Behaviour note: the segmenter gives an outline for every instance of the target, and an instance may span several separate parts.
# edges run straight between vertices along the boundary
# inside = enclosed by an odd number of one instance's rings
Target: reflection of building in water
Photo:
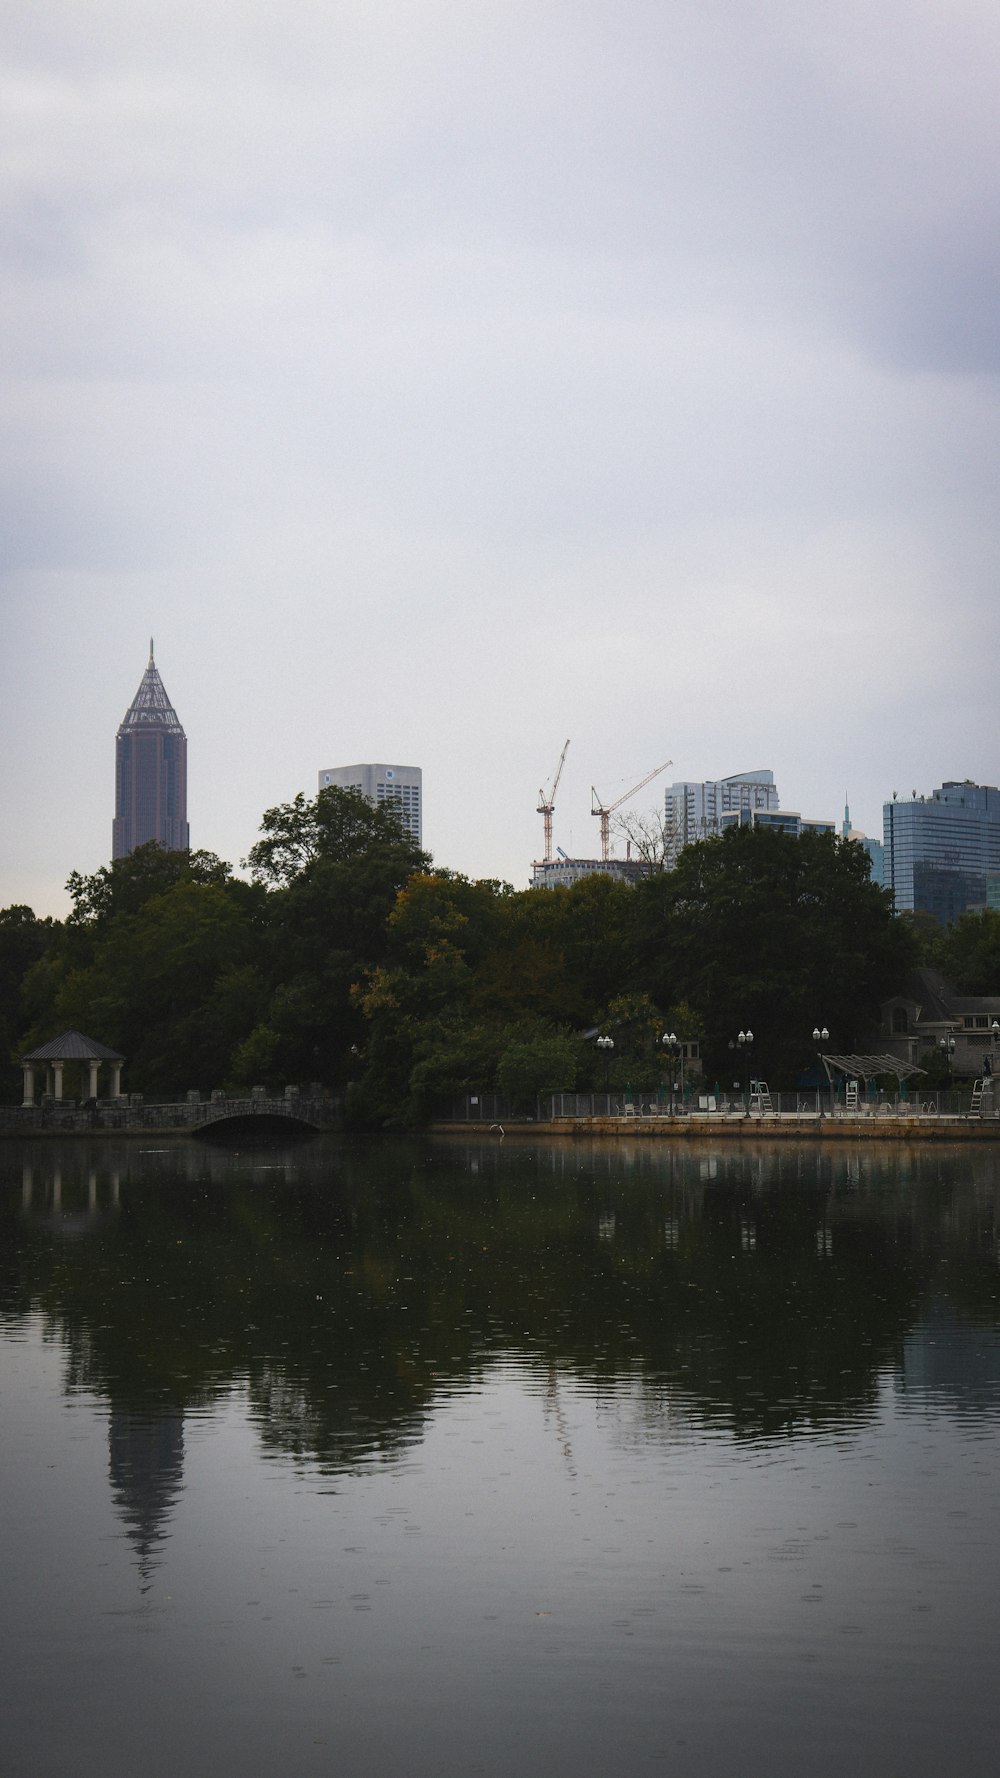
[[[900,1384],[903,1394],[944,1397],[959,1411],[980,1409],[988,1405],[995,1412],[1000,1401],[1000,1331],[995,1327],[976,1325],[960,1319],[947,1304],[936,1304],[904,1340]]]
[[[169,1535],[169,1525],[175,1503],[183,1485],[183,1416],[180,1412],[160,1415],[138,1414],[124,1407],[112,1406],[109,1425],[109,1476],[115,1505],[137,1554],[143,1592],[150,1587],[153,1570],[158,1566],[158,1547]]]
[[[66,1168],[51,1156],[46,1156],[46,1164],[37,1167],[30,1161],[22,1163],[21,1203],[22,1216],[47,1223],[61,1238],[70,1238],[90,1231],[112,1214],[117,1214],[120,1204],[120,1178],[117,1168],[99,1175],[94,1166]]]

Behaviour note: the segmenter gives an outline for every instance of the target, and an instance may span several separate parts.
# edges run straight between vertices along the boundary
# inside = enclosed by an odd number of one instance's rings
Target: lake
[[[0,1381],[3,1422],[1,1767],[13,1777],[313,1778],[313,1774],[580,1778],[658,1770],[678,1778],[991,1776],[1000,1721],[995,1674],[1000,1622],[1000,1147],[793,1144],[436,1138],[316,1141],[243,1151],[145,1141],[0,1143]]]

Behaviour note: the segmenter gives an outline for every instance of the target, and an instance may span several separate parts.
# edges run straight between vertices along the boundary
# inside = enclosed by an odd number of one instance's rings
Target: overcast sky
[[[856,825],[880,834],[882,800],[958,776],[998,782],[1000,11],[994,0],[173,0],[8,0],[0,18],[3,592],[0,901],[65,913],[64,879],[110,859],[115,732],[142,678],[149,642],[188,737],[191,841],[237,863],[254,841],[263,809],[315,788],[320,767],[375,759],[423,766],[426,844],[440,864],[525,885],[542,839],[537,797],[570,736],[554,836],[569,854],[595,853],[590,785],[609,802],[666,759],[674,763],[633,805],[649,809],[669,781],[771,766],[785,807],[839,818],[847,791]]]

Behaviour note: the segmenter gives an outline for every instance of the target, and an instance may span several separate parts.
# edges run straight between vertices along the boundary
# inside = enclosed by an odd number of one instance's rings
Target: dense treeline
[[[599,1028],[615,1037],[611,1084],[650,1091],[663,1076],[662,1032],[699,1040],[709,1079],[732,1077],[730,1045],[740,1028],[754,1030],[754,1067],[775,1085],[792,1083],[813,1061],[812,1028],[826,1025],[834,1047],[845,1051],[872,1043],[880,1001],[899,989],[917,954],[944,967],[971,993],[1000,975],[1000,915],[969,916],[930,943],[892,912],[889,895],[871,883],[863,849],[827,834],[801,837],[743,827],[684,850],[676,868],[630,888],[597,875],[568,890],[523,892],[433,868],[386,807],[373,807],[356,793],[332,788],[266,812],[245,880],[210,852],[170,853],[150,845],[88,877],[69,878],[73,910],[67,921],[39,920],[24,906],[0,911],[1,1041],[12,1064],[25,1049],[73,1026],[124,1053],[129,1088],[153,1094],[317,1081],[347,1093],[353,1116],[370,1124],[418,1122],[441,1094],[495,1087],[527,1100],[538,1090],[604,1084],[593,1036]],[[9,1067],[6,1096],[18,1097],[20,1077]]]

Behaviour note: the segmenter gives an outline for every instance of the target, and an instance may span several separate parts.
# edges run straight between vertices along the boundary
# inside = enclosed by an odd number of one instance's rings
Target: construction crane
[[[592,815],[600,817],[601,855],[603,861],[608,860],[610,849],[609,840],[611,815],[673,763],[671,759],[647,774],[640,782],[610,805],[604,805],[596,792],[596,788],[592,786]]]
[[[547,864],[553,861],[553,815],[556,795],[567,751],[570,743],[568,738],[562,750],[551,788],[548,796],[542,788],[539,792],[539,802],[537,812],[543,815],[544,829],[544,841],[543,862]]]

